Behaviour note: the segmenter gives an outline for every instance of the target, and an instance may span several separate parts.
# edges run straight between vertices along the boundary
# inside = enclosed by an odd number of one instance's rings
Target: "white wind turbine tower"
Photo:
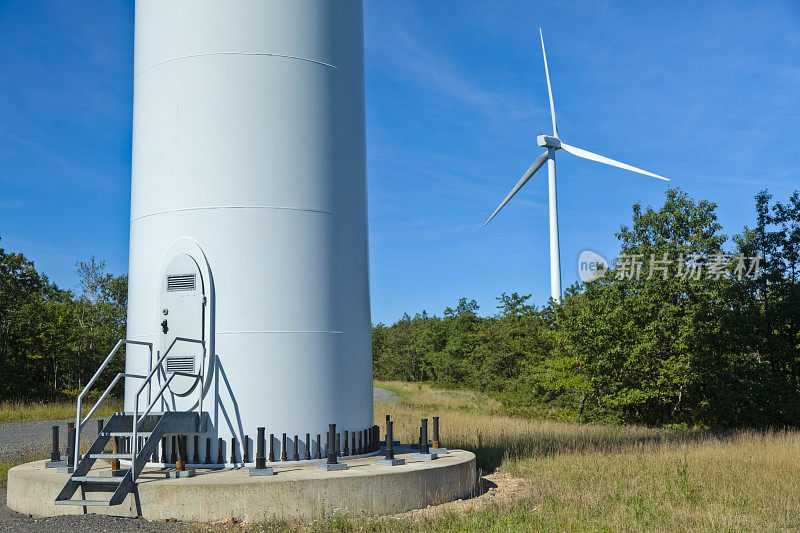
[[[667,181],[670,179],[567,144],[560,140],[557,130],[552,92],[542,32],[540,27],[540,34],[553,129],[553,136],[543,135],[537,136],[537,144],[547,149],[533,163],[485,223],[484,227],[526,183],[547,160],[548,166],[549,209],[551,280],[551,297],[556,301],[560,301],[561,295],[561,278],[556,187],[555,158],[555,152],[561,148],[576,156],[617,167]]]

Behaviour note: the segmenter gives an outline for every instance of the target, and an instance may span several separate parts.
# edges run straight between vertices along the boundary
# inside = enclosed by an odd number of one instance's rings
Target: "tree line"
[[[721,230],[714,203],[695,200],[679,189],[669,189],[662,207],[633,206],[633,223],[621,226],[616,235],[620,243],[620,255],[598,279],[569,286],[560,304],[552,300],[541,308],[530,304],[531,295],[503,294],[498,297],[497,313],[480,317],[477,302],[465,298],[439,316],[424,312],[405,316],[393,324],[373,326],[373,359],[376,378],[432,382],[444,386],[464,386],[491,392],[510,410],[525,410],[557,418],[682,426],[725,427],[800,426],[800,193],[796,192],[783,202],[777,202],[764,190],[755,197],[755,223],[730,240]]]
[[[444,386],[461,386],[491,392],[510,410],[565,419],[690,426],[798,426],[800,414],[800,192],[779,203],[764,190],[755,197],[755,222],[731,239],[722,232],[713,202],[695,200],[679,189],[669,189],[660,208],[634,206],[632,223],[619,228],[620,254],[602,277],[568,287],[561,302],[552,301],[541,307],[530,304],[531,295],[501,294],[494,315],[480,316],[477,302],[465,298],[438,316],[423,311],[388,325],[374,324],[372,334],[375,378],[430,382]],[[63,290],[36,269],[31,260],[0,247],[0,400],[49,400],[75,398],[126,329],[127,276],[115,276],[95,257],[77,264],[78,289]],[[123,366],[123,357],[118,357],[95,388],[99,393]]]
[[[61,289],[44,274],[36,270],[33,262],[20,253],[8,252],[0,246],[0,400],[27,401],[49,401],[75,398],[95,372],[114,345],[125,333],[127,296],[127,275],[115,276],[107,272],[104,263],[93,257],[76,265],[79,284],[78,291]],[[124,369],[124,357],[116,357],[95,388],[102,392],[116,373]]]

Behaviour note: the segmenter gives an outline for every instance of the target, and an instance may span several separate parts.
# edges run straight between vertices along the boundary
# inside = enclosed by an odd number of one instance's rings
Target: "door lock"
[[[165,334],[167,334],[169,328],[168,327],[168,323],[166,319],[165,319],[161,322],[162,332]]]

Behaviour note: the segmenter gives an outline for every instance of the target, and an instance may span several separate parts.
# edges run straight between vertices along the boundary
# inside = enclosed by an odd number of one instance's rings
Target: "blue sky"
[[[751,2],[576,2],[394,2],[366,0],[365,15],[370,251],[373,320],[385,322],[425,309],[438,314],[462,297],[476,298],[484,313],[493,313],[500,292],[532,293],[540,305],[549,297],[547,186],[544,173],[538,174],[484,230],[480,226],[539,153],[535,137],[551,128],[538,33],[543,27],[561,137],[569,143],[667,176],[693,196],[718,202],[721,223],[731,235],[753,220],[753,195],[765,186],[780,200],[800,185],[800,3],[789,1],[757,5]],[[93,254],[106,260],[113,273],[124,273],[127,267],[131,128],[133,9],[131,1],[0,1],[0,246],[24,253],[63,287],[75,286],[74,263]],[[559,208],[564,286],[577,280],[577,255],[587,247],[610,257],[618,251],[614,231],[631,217],[631,203],[660,204],[665,183],[558,153]]]

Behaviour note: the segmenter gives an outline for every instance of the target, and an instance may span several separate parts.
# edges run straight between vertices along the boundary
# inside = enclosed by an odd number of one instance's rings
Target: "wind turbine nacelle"
[[[542,147],[546,147],[556,149],[561,149],[561,142],[558,138],[546,135],[537,135],[537,142],[538,146]]]

